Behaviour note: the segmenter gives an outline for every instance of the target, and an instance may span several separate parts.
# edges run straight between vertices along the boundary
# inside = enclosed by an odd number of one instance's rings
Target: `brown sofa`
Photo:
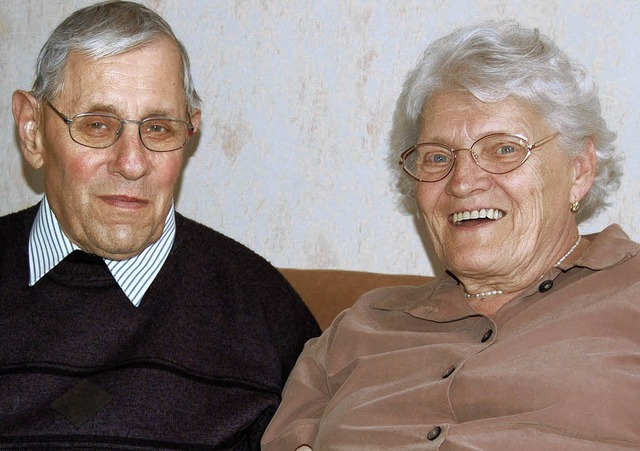
[[[281,272],[305,302],[324,331],[329,326],[337,314],[351,306],[360,295],[375,288],[386,286],[411,285],[420,285],[429,281],[432,277],[409,275],[399,275],[341,270],[298,269],[280,268]]]

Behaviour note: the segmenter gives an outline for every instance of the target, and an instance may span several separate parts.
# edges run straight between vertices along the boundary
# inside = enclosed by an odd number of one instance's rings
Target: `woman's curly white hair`
[[[544,118],[549,126],[562,133],[559,140],[563,149],[574,156],[583,150],[588,139],[592,138],[597,155],[595,184],[581,202],[581,220],[607,205],[607,196],[618,188],[622,171],[622,155],[616,151],[614,143],[616,134],[609,129],[602,115],[596,86],[583,67],[573,62],[548,38],[535,29],[527,29],[512,21],[490,21],[459,29],[429,45],[415,67],[409,72],[396,105],[390,137],[391,152],[388,161],[395,174],[397,185],[402,195],[401,202],[407,212],[415,213],[414,180],[405,175],[398,163],[400,152],[416,144],[424,106],[436,92],[448,89],[465,90],[483,102],[497,102],[511,96],[523,101]]]

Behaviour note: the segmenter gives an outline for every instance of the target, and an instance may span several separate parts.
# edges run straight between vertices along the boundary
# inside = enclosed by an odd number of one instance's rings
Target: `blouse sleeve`
[[[276,413],[264,434],[261,444],[263,451],[293,451],[304,445],[313,448],[321,419],[332,397],[328,382],[325,361],[332,338],[333,332],[342,315],[340,315],[331,327],[319,337],[308,341],[284,387],[282,401]]]

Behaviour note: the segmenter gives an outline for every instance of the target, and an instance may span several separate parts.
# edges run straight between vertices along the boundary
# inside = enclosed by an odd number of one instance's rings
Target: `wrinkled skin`
[[[171,206],[175,187],[183,164],[183,148],[170,152],[151,152],[140,141],[137,124],[127,124],[117,142],[105,149],[92,149],[76,143],[69,136],[68,126],[45,104],[24,91],[16,91],[13,98],[13,109],[24,157],[35,168],[43,168],[46,196],[66,236],[83,250],[109,259],[120,260],[136,255],[160,238],[166,217]],[[112,113],[121,118],[139,120],[152,116],[165,116],[191,121],[197,130],[201,112],[195,111],[188,117],[182,79],[182,62],[177,48],[169,40],[161,39],[120,55],[93,60],[82,54],[72,52],[65,67],[63,91],[51,103],[68,118],[83,112]]]
[[[467,292],[475,293],[502,289],[506,294],[495,299],[496,308],[533,283],[562,257],[579,237],[574,213],[568,208],[571,202],[582,199],[592,185],[594,176],[595,154],[590,139],[586,149],[575,159],[560,148],[560,141],[555,139],[532,151],[529,159],[519,168],[509,173],[497,175],[488,173],[475,164],[469,151],[458,152],[456,163],[450,174],[441,181],[416,184],[416,199],[437,253],[447,269],[458,277]],[[495,103],[483,103],[468,93],[460,91],[444,91],[433,96],[424,107],[418,142],[438,142],[457,149],[470,147],[477,139],[490,133],[500,132],[520,134],[528,138],[531,143],[553,134],[556,130],[551,130],[542,117],[514,97]],[[464,221],[456,226],[452,220],[453,213],[483,209],[498,209],[504,213],[500,220],[482,219]]]

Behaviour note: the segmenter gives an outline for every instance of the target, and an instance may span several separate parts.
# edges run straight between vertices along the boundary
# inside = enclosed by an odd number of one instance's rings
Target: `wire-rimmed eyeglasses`
[[[402,153],[399,163],[407,174],[418,181],[425,182],[435,182],[443,179],[450,173],[455,163],[457,152],[465,150],[470,151],[474,161],[481,169],[493,174],[502,174],[510,172],[521,166],[529,157],[532,150],[538,148],[559,136],[561,132],[556,132],[530,145],[526,137],[517,134],[499,133],[494,133],[481,137],[467,149],[454,149],[446,145],[432,142],[420,143],[409,148]]]
[[[193,123],[174,118],[160,117],[151,117],[140,120],[123,119],[111,114],[96,113],[90,112],[77,114],[70,118],[61,113],[47,100],[46,104],[68,125],[71,139],[81,145],[92,148],[107,148],[114,144],[120,137],[125,124],[138,124],[138,130],[141,141],[147,149],[157,152],[168,152],[178,150],[184,146],[194,131]]]

